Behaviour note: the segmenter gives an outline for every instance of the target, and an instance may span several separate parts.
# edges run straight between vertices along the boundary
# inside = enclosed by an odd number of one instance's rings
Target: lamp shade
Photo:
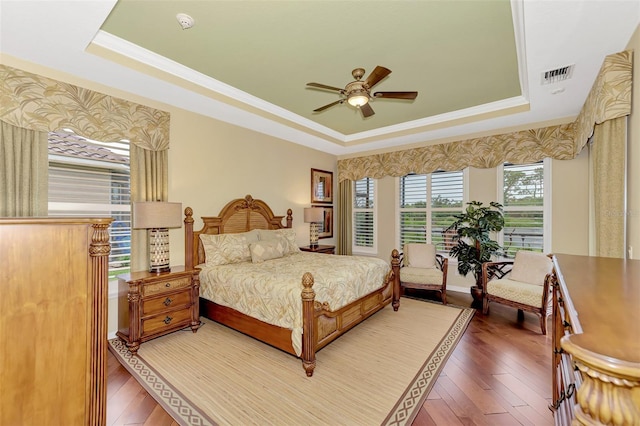
[[[133,219],[132,228],[137,229],[170,228],[177,228],[182,226],[182,203],[170,202],[133,202]]]
[[[304,222],[307,223],[316,223],[323,222],[324,219],[323,210],[322,208],[316,208],[310,207],[312,208],[304,208]]]

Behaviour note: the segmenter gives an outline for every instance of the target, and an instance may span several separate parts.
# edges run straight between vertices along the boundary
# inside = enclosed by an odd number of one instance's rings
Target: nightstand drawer
[[[170,312],[146,319],[142,319],[142,337],[150,335],[168,330],[180,325],[186,326],[190,324],[191,318],[191,310],[189,307],[184,309]]]
[[[180,288],[189,287],[191,284],[191,277],[182,277],[175,279],[168,279],[164,281],[144,285],[142,290],[143,296],[150,296],[166,292],[175,290]]]
[[[144,316],[169,309],[177,307],[190,305],[191,301],[191,290],[190,288],[180,292],[145,300],[142,301],[143,309],[143,314]]]

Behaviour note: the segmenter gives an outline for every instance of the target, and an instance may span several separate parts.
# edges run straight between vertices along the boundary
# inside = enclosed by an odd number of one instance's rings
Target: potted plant
[[[482,264],[501,252],[501,248],[497,241],[491,239],[490,232],[496,232],[502,230],[504,223],[502,204],[495,202],[491,202],[488,207],[477,201],[467,202],[467,208],[463,213],[455,215],[456,220],[446,229],[456,231],[453,237],[457,244],[451,248],[449,255],[458,259],[458,272],[465,277],[471,271],[474,275],[476,285],[470,289],[475,302],[482,301]]]

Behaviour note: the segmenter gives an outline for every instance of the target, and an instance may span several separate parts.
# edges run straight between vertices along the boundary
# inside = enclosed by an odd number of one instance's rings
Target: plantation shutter
[[[400,216],[400,227],[399,231],[401,248],[407,243],[434,243],[438,252],[449,252],[451,239],[447,239],[443,233],[446,228],[455,220],[454,215],[461,212],[464,200],[464,179],[462,170],[454,172],[437,172],[427,175],[410,174],[400,178],[399,198]]]
[[[353,244],[354,248],[374,248],[375,237],[374,232],[374,209],[375,181],[370,178],[365,178],[354,182],[353,229],[354,229]]]

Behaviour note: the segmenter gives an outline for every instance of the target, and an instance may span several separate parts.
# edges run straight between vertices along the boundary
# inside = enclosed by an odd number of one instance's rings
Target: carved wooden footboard
[[[303,325],[302,352],[300,356],[307,376],[312,376],[316,363],[316,352],[391,302],[394,310],[398,310],[400,293],[399,272],[400,259],[397,250],[393,250],[390,270],[386,277],[382,287],[336,311],[330,311],[328,307],[315,300],[313,276],[307,272],[302,278],[303,289],[301,293]],[[227,204],[217,217],[203,217],[203,228],[199,231],[193,232],[193,211],[188,206],[185,210],[185,261],[188,269],[205,262],[204,253],[199,236],[204,233],[215,234],[246,232],[255,229],[273,229],[290,228],[292,224],[292,210],[287,210],[286,227],[281,223],[284,216],[274,216],[268,205],[247,195],[244,199],[236,199]],[[220,305],[200,297],[200,314],[206,317],[264,342],[296,356],[291,340],[291,329],[275,326],[248,316],[231,308]]]

